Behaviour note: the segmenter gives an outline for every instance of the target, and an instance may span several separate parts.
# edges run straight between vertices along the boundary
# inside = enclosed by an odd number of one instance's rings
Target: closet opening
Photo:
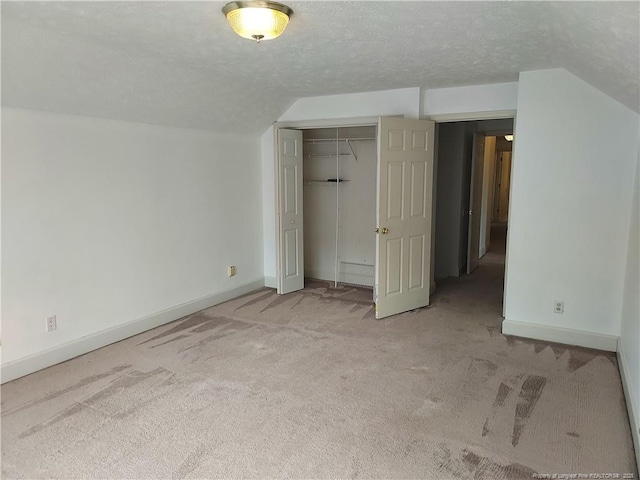
[[[334,287],[343,284],[374,288],[376,176],[377,148],[376,146],[376,126],[305,129],[303,133],[304,276],[306,280],[325,280],[333,282]]]
[[[334,286],[351,285],[370,289],[377,319],[429,305],[432,276],[432,240],[434,149],[434,122],[396,117],[379,117],[373,121],[334,126],[325,123],[285,125],[278,123],[274,129],[275,160],[277,287],[278,294],[287,294],[304,288],[310,280],[328,282]]]

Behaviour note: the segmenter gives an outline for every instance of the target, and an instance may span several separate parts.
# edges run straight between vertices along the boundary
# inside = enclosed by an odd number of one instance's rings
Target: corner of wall
[[[638,387],[634,384],[631,367],[627,360],[628,354],[620,338],[617,348],[617,355],[618,363],[629,420],[636,458],[637,465],[640,466],[640,399],[636,398],[634,391]]]

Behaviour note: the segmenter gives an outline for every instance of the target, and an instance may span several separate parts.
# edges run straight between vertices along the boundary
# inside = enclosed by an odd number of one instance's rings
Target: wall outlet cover
[[[53,315],[46,318],[46,331],[49,332],[53,331],[57,329],[57,320],[55,315]]]

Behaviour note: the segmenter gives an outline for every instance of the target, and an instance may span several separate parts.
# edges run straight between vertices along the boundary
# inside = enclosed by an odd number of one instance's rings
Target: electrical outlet
[[[46,318],[46,331],[49,332],[53,331],[57,329],[57,320],[55,315]]]
[[[554,303],[554,313],[556,313],[560,314],[564,313],[564,301],[560,300],[556,300]]]
[[[231,277],[236,275],[236,266],[229,266],[228,269],[228,277]]]

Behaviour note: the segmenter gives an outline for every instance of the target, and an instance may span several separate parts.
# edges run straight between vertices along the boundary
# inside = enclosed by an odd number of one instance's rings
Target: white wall
[[[517,107],[518,95],[518,82],[480,85],[447,88],[427,89],[423,92],[422,105],[422,115],[435,118],[443,114],[453,120],[455,114],[462,114],[460,120],[466,120],[486,118],[497,118],[500,112],[514,111]],[[491,113],[488,117],[480,114]],[[470,113],[477,114],[477,116],[469,116]]]
[[[637,461],[640,466],[640,148],[636,167],[635,182],[630,222],[630,227],[626,263],[626,272],[624,286],[622,311],[621,332],[618,352],[627,394],[627,407],[629,411],[634,437],[636,456]]]
[[[258,137],[232,135],[45,113],[20,109],[2,108],[3,201],[2,206],[2,287],[3,365],[38,354],[173,307],[262,280],[262,248],[260,150]],[[57,314],[58,328],[55,332],[45,333],[45,316]],[[238,275],[227,279],[226,266],[236,264]]]
[[[420,87],[400,89],[315,97],[302,98],[298,100],[278,119],[282,122],[289,121],[316,120],[340,118],[365,117],[384,115],[390,116],[395,115],[403,115],[407,118],[420,118]]]
[[[518,91],[518,119],[516,127],[510,203],[504,332],[600,348],[615,349],[615,341],[620,332],[620,320],[634,171],[637,158],[639,127],[638,115],[565,70],[555,69],[521,73]],[[564,300],[565,314],[553,314],[554,300]]]
[[[369,117],[403,115],[408,118],[418,118],[420,107],[420,87],[394,90],[307,98],[300,99],[284,114],[279,118],[279,122],[295,122],[330,119],[352,119],[360,117]],[[275,173],[273,139],[273,126],[262,135],[262,169],[264,173],[262,187],[263,206],[262,207],[264,246],[263,252],[265,281],[268,286],[275,287],[276,263],[276,240],[275,223],[276,219],[275,190]],[[338,120],[336,124],[342,123]]]

